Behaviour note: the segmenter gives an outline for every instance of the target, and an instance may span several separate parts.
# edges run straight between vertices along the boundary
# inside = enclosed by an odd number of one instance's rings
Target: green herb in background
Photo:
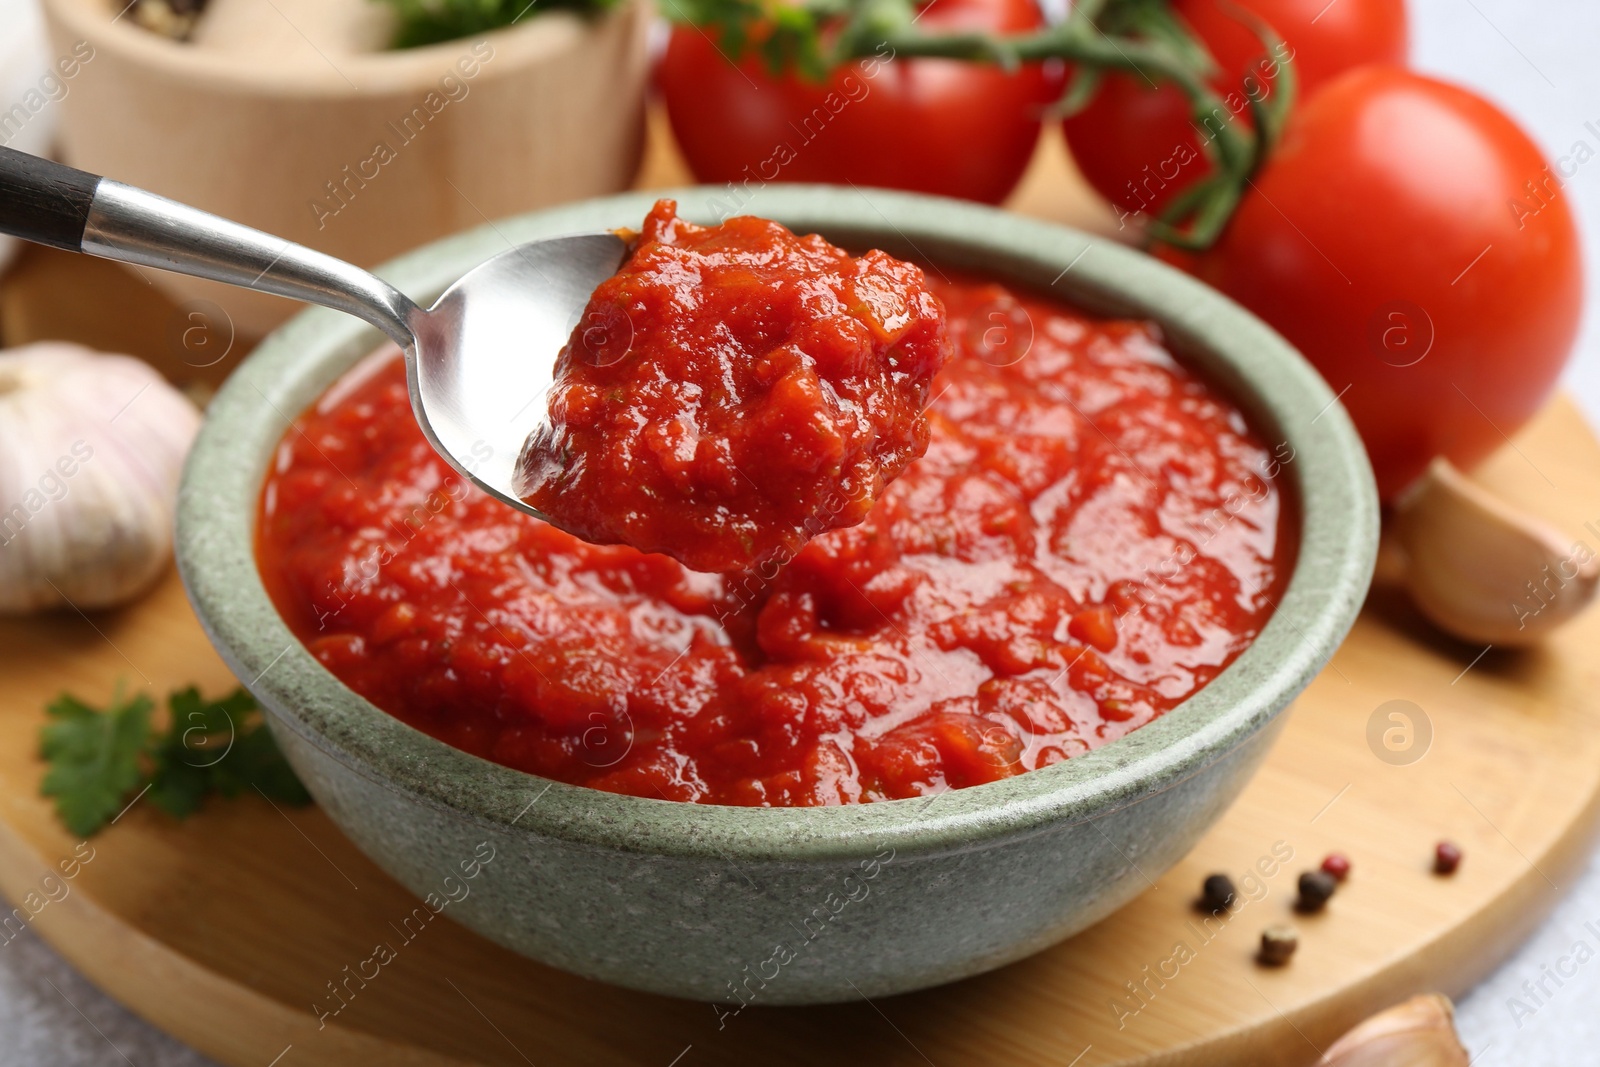
[[[152,728],[153,701],[141,694],[124,701],[118,692],[106,710],[96,709],[65,693],[45,709],[51,720],[41,731],[41,755],[49,764],[40,792],[55,798],[57,814],[68,828],[82,837],[94,834],[111,820],[142,790],[148,789],[150,801],[180,820],[198,809],[208,793],[230,797],[255,787],[272,800],[298,805],[310,803],[310,797],[281,754],[261,720],[254,699],[243,689],[208,703],[193,686],[170,695],[171,719],[164,732]]]
[[[749,49],[761,57],[768,71],[776,76],[792,66],[807,78],[821,82],[836,63],[845,60],[843,43],[834,41],[832,55],[823,40],[823,27],[857,13],[865,20],[875,0],[798,0],[773,4],[767,0],[668,0],[662,12],[673,24],[698,26],[712,34],[722,52],[737,60]],[[907,3],[908,18],[915,14],[914,9]]]
[[[396,9],[401,21],[394,44],[396,48],[416,47],[467,37],[502,28],[535,16],[544,11],[558,8],[586,12],[601,11],[614,6],[619,0],[380,0]]]

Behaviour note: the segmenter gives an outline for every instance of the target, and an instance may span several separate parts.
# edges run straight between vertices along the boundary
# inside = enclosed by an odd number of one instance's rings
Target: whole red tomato
[[[1268,56],[1262,42],[1239,16],[1246,13],[1260,17],[1282,38],[1295,66],[1300,101],[1306,100],[1325,82],[1352,67],[1374,63],[1404,63],[1407,50],[1407,22],[1403,0],[1219,0],[1173,0],[1172,7],[1208,48],[1222,73],[1211,82],[1227,107],[1219,122],[1251,123],[1249,97],[1271,94],[1281,56]],[[1063,120],[1063,128],[1079,168],[1098,193],[1125,210],[1158,214],[1178,191],[1210,172],[1183,93],[1168,83],[1153,84],[1135,75],[1108,74],[1085,109]]]
[[[1059,80],[1034,63],[1010,74],[990,65],[939,59],[893,60],[892,51],[835,69],[824,82],[812,82],[793,72],[774,76],[754,53],[733,64],[720,52],[713,30],[682,26],[675,28],[656,75],[679,147],[698,180],[715,183],[783,181],[830,182],[898,188],[992,202],[1002,200],[1017,183],[1034,151],[1044,111],[1059,91]],[[934,0],[922,7],[917,26],[930,32],[980,29],[1018,34],[1038,28],[1044,22],[1033,0]]]
[[[1383,496],[1391,497],[1415,479],[1435,454],[1467,467],[1499,445],[1541,406],[1566,361],[1579,322],[1582,277],[1579,244],[1568,200],[1539,150],[1509,117],[1468,91],[1395,67],[1366,67],[1339,77],[1309,99],[1216,245],[1193,262],[1194,273],[1264,318],[1310,358],[1347,407],[1368,448]]]

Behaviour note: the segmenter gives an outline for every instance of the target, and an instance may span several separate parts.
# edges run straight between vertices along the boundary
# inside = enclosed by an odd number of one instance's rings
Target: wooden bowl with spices
[[[389,4],[365,0],[209,0],[190,26],[124,7],[124,0],[43,0],[53,54],[87,54],[62,105],[60,148],[65,163],[133,184],[367,267],[441,236],[500,217],[628,187],[642,147],[648,10],[644,0],[624,0],[604,13],[533,12],[506,28],[418,47],[390,48],[405,30]],[[224,310],[241,336],[259,338],[295,311],[295,305],[271,296],[152,270],[147,279],[179,301],[209,300]],[[165,24],[185,40],[157,32]]]

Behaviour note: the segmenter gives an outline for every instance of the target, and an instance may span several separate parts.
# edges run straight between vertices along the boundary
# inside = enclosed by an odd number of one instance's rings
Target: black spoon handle
[[[94,198],[103,178],[55,162],[0,146],[0,232],[29,241],[72,251],[81,251],[83,236]]]

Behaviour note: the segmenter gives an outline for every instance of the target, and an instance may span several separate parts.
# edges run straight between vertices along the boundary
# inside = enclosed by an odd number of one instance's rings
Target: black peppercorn
[[[1322,870],[1305,871],[1299,876],[1298,885],[1299,897],[1296,906],[1298,910],[1309,913],[1321,910],[1337,889],[1337,881],[1329,874]]]
[[[1208,876],[1203,883],[1200,905],[1203,909],[1212,913],[1218,913],[1230,909],[1236,897],[1236,889],[1230,877],[1219,873]]]

